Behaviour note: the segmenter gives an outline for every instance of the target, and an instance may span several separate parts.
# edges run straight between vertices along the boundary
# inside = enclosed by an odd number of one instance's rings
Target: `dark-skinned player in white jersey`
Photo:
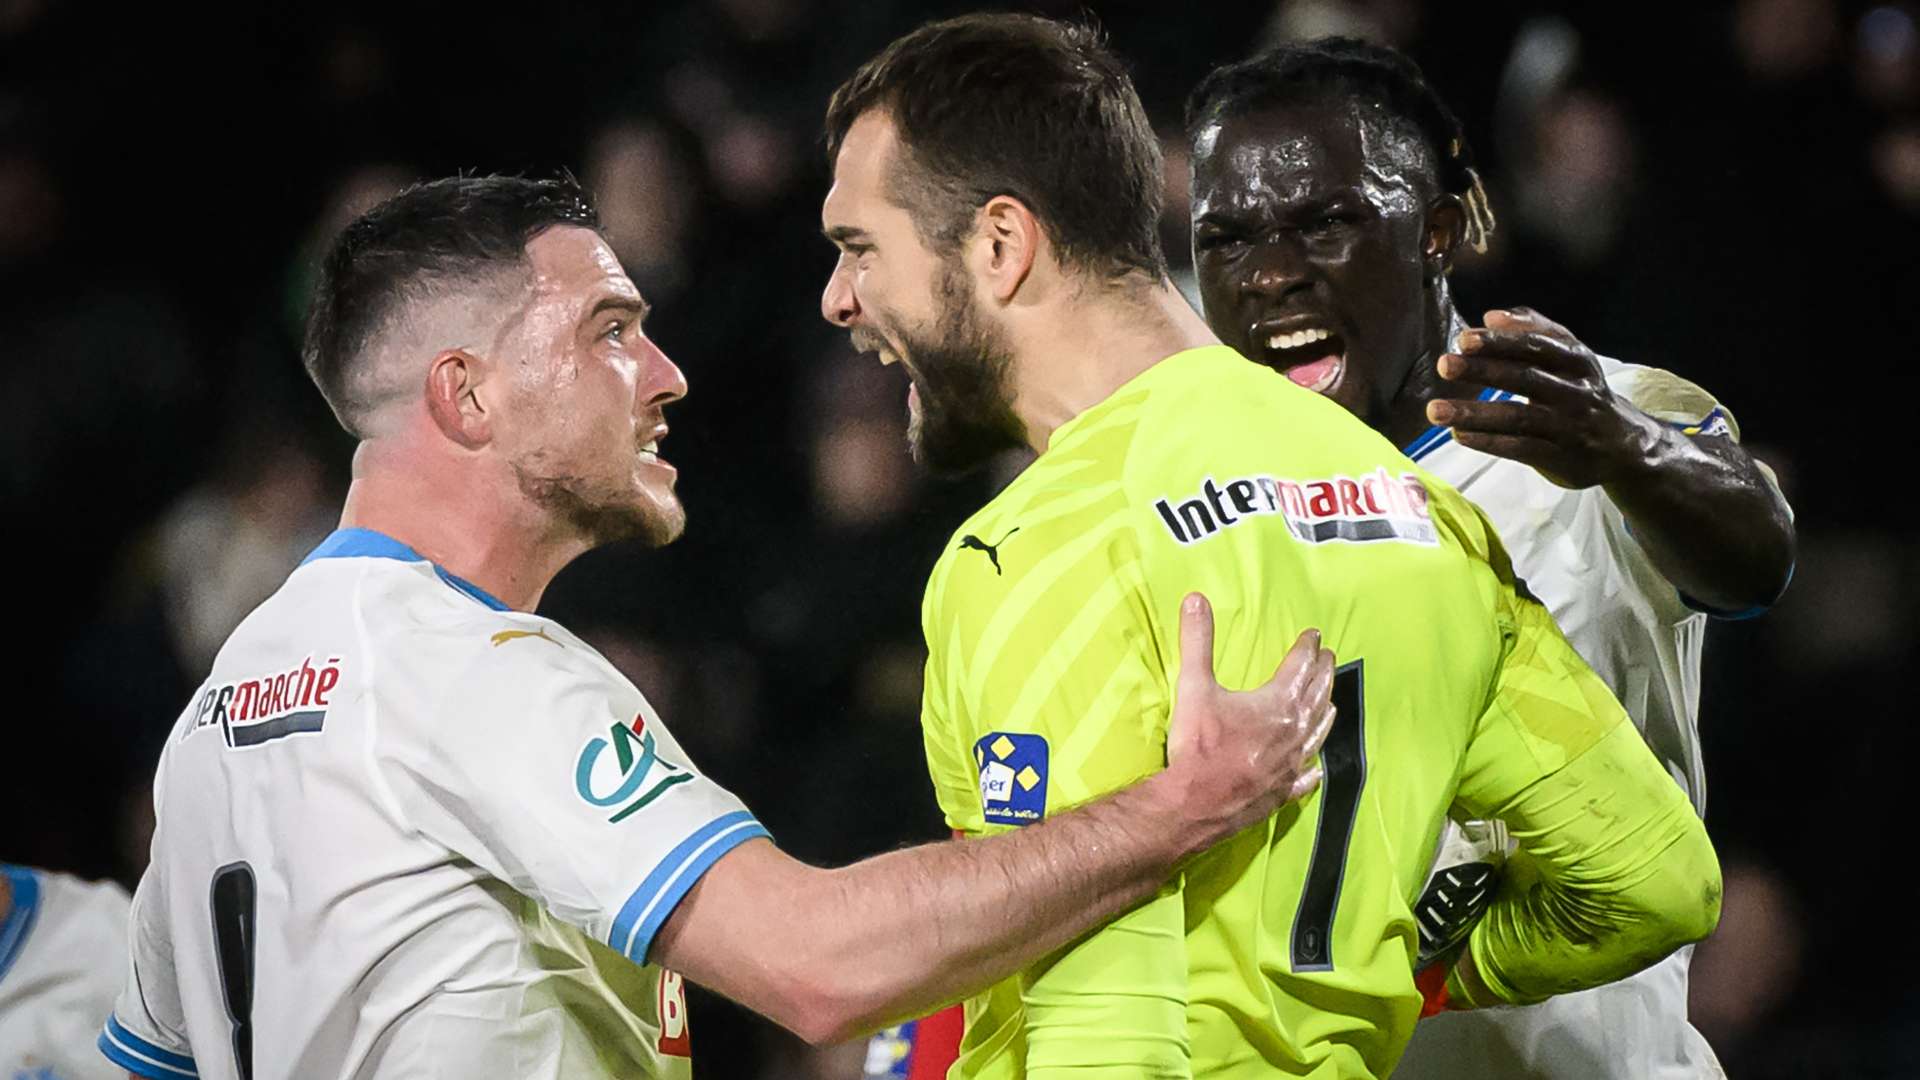
[[[1667,372],[1599,357],[1567,328],[1526,307],[1491,311],[1475,327],[1460,313],[1447,274],[1461,245],[1483,248],[1494,221],[1462,127],[1410,60],[1384,47],[1334,39],[1281,47],[1210,74],[1189,100],[1195,264],[1207,320],[1223,341],[1346,407],[1489,513],[1527,583],[1629,712],[1657,756],[1703,813],[1704,783],[1697,728],[1700,647],[1708,617],[1757,615],[1784,591],[1794,563],[1791,513],[1766,468],[1743,449],[1730,412],[1698,386]],[[1685,1020],[1687,948],[1621,982],[1521,1009],[1446,1014],[1421,1022],[1396,1077],[1692,1078],[1722,1076],[1712,1051]]]

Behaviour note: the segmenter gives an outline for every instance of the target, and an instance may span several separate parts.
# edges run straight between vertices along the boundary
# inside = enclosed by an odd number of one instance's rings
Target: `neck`
[[[1013,410],[1025,427],[1027,445],[1037,453],[1044,452],[1055,430],[1112,395],[1118,388],[1172,353],[1220,342],[1169,280],[1164,278],[1153,284],[1122,285],[1109,289],[1090,287],[1048,311],[1036,312],[1015,341]]]
[[[0,921],[4,921],[12,910],[12,903],[11,880],[3,874],[0,874]]]
[[[1435,399],[1468,396],[1478,392],[1477,386],[1463,393],[1462,384],[1442,379],[1437,370],[1438,356],[1451,351],[1458,334],[1468,328],[1442,283],[1434,316],[1428,320],[1429,331],[1421,344],[1421,350],[1389,406],[1384,425],[1375,425],[1397,446],[1405,446],[1432,425],[1425,415],[1426,404]]]
[[[534,611],[549,583],[566,565],[593,546],[587,539],[556,529],[551,519],[521,498],[503,500],[497,495],[502,484],[517,485],[511,475],[487,476],[480,470],[438,460],[421,467],[422,457],[375,439],[362,443],[354,458],[354,475],[341,516],[340,527],[373,529],[392,537],[449,572],[478,586],[517,611]]]

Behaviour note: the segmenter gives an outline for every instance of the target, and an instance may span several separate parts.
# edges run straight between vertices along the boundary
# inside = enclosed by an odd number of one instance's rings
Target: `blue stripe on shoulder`
[[[40,889],[38,873],[26,867],[0,864],[0,874],[4,874],[9,884],[12,899],[10,909],[4,919],[0,919],[0,979],[3,979],[23,948],[36,922],[40,906]]]
[[[480,587],[432,563],[409,546],[390,536],[375,530],[355,527],[336,530],[302,560],[301,567],[315,561],[334,558],[382,558],[405,562],[429,562],[438,577],[456,590],[494,610],[511,611],[510,607]]]
[[[140,1076],[160,1080],[176,1080],[180,1078],[197,1078],[197,1068],[192,1057],[159,1047],[128,1030],[111,1014],[97,1044],[102,1053],[117,1064]]]
[[[1435,425],[1428,428],[1403,448],[1402,453],[1410,459],[1417,462],[1426,455],[1452,439],[1452,428]],[[1516,397],[1512,393],[1487,387],[1476,397],[1479,401],[1503,401]]]
[[[716,860],[747,840],[771,835],[747,810],[722,815],[688,836],[663,858],[622,906],[609,933],[608,944],[637,963],[644,963],[651,941],[676,904]]]

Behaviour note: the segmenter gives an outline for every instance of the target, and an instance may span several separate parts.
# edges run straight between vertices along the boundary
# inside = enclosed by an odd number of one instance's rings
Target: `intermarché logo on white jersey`
[[[195,719],[187,734],[218,725],[229,748],[249,748],[292,735],[319,733],[323,728],[330,696],[341,678],[341,657],[328,657],[316,667],[311,654],[294,667],[232,682],[207,686],[195,706]]]
[[[1428,493],[1416,475],[1409,473],[1396,477],[1382,467],[1361,477],[1338,475],[1324,479],[1298,481],[1261,475],[1234,479],[1222,484],[1207,476],[1197,494],[1176,504],[1163,497],[1153,504],[1172,538],[1184,545],[1204,541],[1219,532],[1258,516],[1280,516],[1293,537],[1305,543],[1386,541],[1434,545],[1438,543],[1428,504]]]

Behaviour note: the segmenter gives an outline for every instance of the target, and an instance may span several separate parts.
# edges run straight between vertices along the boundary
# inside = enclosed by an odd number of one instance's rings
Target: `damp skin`
[[[1195,139],[1194,161],[1218,160],[1213,175],[1217,182],[1205,186],[1195,183],[1192,213],[1196,222],[1211,211],[1224,210],[1271,217],[1324,195],[1327,177],[1343,173],[1337,154],[1313,134],[1299,133],[1273,141],[1233,139],[1221,159],[1217,154],[1225,125],[1217,123],[1204,128]],[[1359,175],[1353,178],[1352,192],[1381,216],[1417,215],[1423,202],[1419,180],[1430,169],[1425,145],[1418,134],[1390,121],[1380,105],[1355,105],[1342,109],[1348,129],[1358,141]]]
[[[1423,140],[1404,125],[1391,123],[1382,105],[1352,106],[1353,126],[1359,137],[1364,174],[1360,186],[1363,198],[1381,214],[1415,215],[1422,205],[1416,178],[1430,173],[1431,167]]]
[[[1304,320],[1326,328],[1341,338],[1344,371],[1326,394],[1370,423],[1384,424],[1417,359],[1427,350],[1429,315],[1435,310],[1425,253],[1428,170],[1427,150],[1416,131],[1394,122],[1378,108],[1341,102],[1276,108],[1233,117],[1202,129],[1195,138],[1193,195],[1194,255],[1205,317],[1222,340],[1256,361],[1274,362],[1259,327],[1277,320]]]

